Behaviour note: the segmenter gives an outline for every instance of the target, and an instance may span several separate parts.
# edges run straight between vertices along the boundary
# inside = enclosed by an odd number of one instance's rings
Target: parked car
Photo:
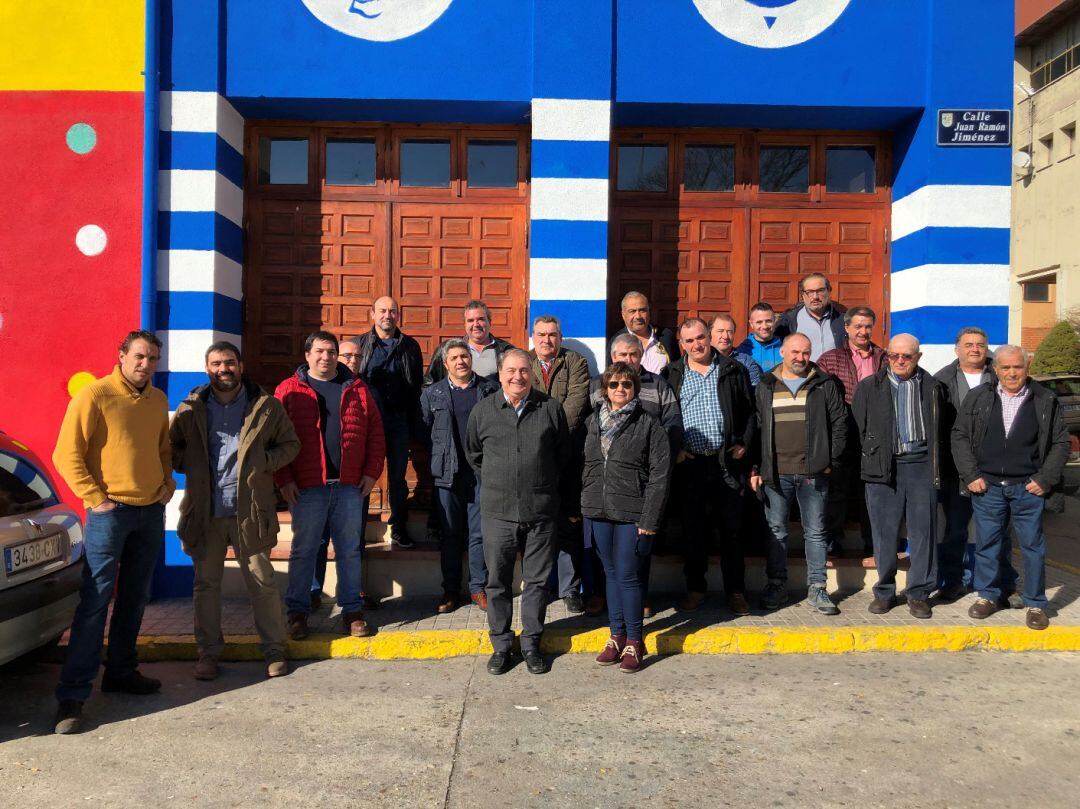
[[[3,563],[0,573],[0,665],[58,640],[71,624],[77,603],[83,568],[83,528],[79,515],[62,502],[40,459],[25,446],[5,433],[0,432],[0,553]]]
[[[1070,454],[1064,477],[1064,490],[1067,495],[1075,495],[1080,489],[1080,375],[1060,373],[1044,375],[1037,375],[1033,378],[1054,391],[1062,404],[1066,426],[1070,435]]]

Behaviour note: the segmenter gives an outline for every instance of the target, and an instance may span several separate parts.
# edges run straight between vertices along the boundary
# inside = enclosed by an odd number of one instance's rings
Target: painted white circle
[[[700,14],[712,27],[724,36],[749,46],[763,48],[784,48],[799,44],[817,36],[833,25],[852,0],[795,0],[785,5],[757,4],[748,0],[693,0]]]
[[[100,254],[105,250],[108,240],[105,231],[100,227],[93,224],[83,226],[79,229],[76,235],[75,240],[76,245],[81,252],[88,256],[95,256]]]
[[[367,40],[384,42],[402,39],[413,35],[427,28],[443,15],[453,0],[301,0],[310,12],[323,23],[346,35]]]

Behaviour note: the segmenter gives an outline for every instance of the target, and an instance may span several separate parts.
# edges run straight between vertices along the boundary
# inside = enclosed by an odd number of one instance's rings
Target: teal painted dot
[[[74,152],[81,155],[89,153],[95,148],[97,139],[96,132],[93,127],[88,124],[82,123],[78,123],[71,126],[67,132],[66,137],[66,142],[69,148]]]

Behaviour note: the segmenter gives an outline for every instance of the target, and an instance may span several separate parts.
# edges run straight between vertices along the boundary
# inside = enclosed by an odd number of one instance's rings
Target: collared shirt
[[[898,456],[916,456],[925,455],[927,448],[927,436],[922,412],[921,371],[917,368],[915,373],[906,380],[900,380],[890,369],[887,373],[893,393],[896,439],[895,447]]]
[[[527,396],[521,399],[517,405],[514,405],[504,390],[503,395],[504,399],[508,405],[514,409],[517,416],[520,419],[525,407],[527,400]]]
[[[1006,437],[1008,436],[1018,413],[1025,400],[1030,396],[1030,389],[1026,382],[1024,385],[1015,395],[1007,392],[999,383],[997,389],[1002,405],[1002,412],[1004,429]]]
[[[853,361],[856,370],[857,380],[862,381],[875,373],[873,357],[873,351],[867,351],[865,352],[849,344],[849,348]]]
[[[494,378],[498,372],[498,360],[495,340],[489,336],[489,342],[483,348],[477,349],[466,337],[466,343],[472,356],[472,370],[478,376],[486,378]]]
[[[823,353],[836,347],[835,339],[831,325],[833,313],[831,308],[826,310],[825,315],[819,320],[810,313],[809,309],[804,306],[797,313],[797,330],[808,337],[811,343],[811,360],[816,361]]]
[[[717,385],[718,363],[714,359],[705,375],[693,370],[687,361],[684,378],[679,397],[683,423],[685,443],[690,452],[697,454],[715,454],[721,452],[724,446],[723,435],[724,416],[719,402]]]
[[[541,367],[541,371],[545,385],[550,384],[550,378],[551,370],[555,362],[555,358],[546,361],[538,357],[539,362]]]
[[[246,391],[242,385],[237,395],[229,404],[221,403],[212,390],[207,399],[207,434],[213,505],[213,516],[218,517],[231,517],[236,515],[238,453],[244,413],[248,402]]]
[[[643,349],[642,366],[647,370],[653,373],[658,374],[671,362],[671,358],[662,343],[658,339],[655,327],[651,332],[650,337]]]

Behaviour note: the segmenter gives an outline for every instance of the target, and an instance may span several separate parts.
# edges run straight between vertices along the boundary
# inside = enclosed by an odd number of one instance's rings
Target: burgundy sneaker
[[[644,643],[640,640],[628,640],[621,656],[620,663],[620,671],[627,673],[635,673],[641,668],[641,661],[645,651]]]
[[[604,666],[612,665],[618,662],[626,645],[626,637],[624,633],[620,635],[612,635],[608,640],[603,650],[596,658],[597,663]]]

